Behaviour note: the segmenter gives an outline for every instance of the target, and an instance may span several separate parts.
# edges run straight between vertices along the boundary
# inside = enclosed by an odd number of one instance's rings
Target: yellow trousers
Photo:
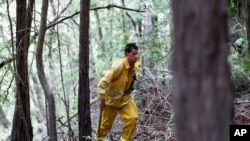
[[[103,110],[102,111],[101,126],[100,124],[99,137],[101,138],[105,138],[108,133],[111,129],[114,121],[119,111],[119,113],[121,118],[123,119],[124,123],[121,135],[121,140],[124,141],[130,141],[132,140],[132,136],[136,128],[137,121],[138,117],[138,111],[135,103],[133,99],[129,102],[129,103],[120,108],[117,108],[109,106],[104,106]]]

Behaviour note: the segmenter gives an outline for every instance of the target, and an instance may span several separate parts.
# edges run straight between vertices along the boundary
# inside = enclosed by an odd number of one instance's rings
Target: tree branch
[[[113,4],[109,4],[109,5],[101,7],[92,8],[89,10],[95,10],[104,9],[117,8],[130,11],[139,12],[145,12],[145,11],[133,9],[120,6],[115,5]]]
[[[89,9],[92,10],[97,10],[104,9],[117,8],[130,11],[139,12],[145,12],[145,11],[133,9],[119,6],[111,4],[108,4],[110,5],[100,7],[92,8]],[[57,24],[61,23],[65,20],[69,19],[79,14],[81,12],[77,11],[71,15],[68,16],[61,19],[56,22],[53,22],[48,25],[47,28],[48,29],[56,25]],[[54,19],[53,21],[55,21]]]
[[[8,59],[0,63],[0,69],[5,65],[8,63],[9,63],[14,59]]]

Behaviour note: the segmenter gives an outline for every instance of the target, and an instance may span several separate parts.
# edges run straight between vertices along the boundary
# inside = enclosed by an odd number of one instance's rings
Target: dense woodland
[[[71,141],[75,140],[84,141],[91,140],[97,128],[99,117],[98,96],[96,88],[98,82],[114,60],[124,56],[124,44],[135,41],[139,47],[139,54],[142,64],[137,74],[137,80],[134,85],[135,89],[133,93],[139,112],[138,126],[133,138],[138,141],[224,141],[229,140],[229,124],[250,124],[250,99],[250,3],[246,0],[219,0],[215,1],[201,0],[164,0],[160,1],[144,0],[62,0],[7,0],[0,2],[0,29],[1,35],[0,44],[0,140],[25,141]],[[108,137],[110,141],[115,141],[119,139],[122,122],[118,116]]]

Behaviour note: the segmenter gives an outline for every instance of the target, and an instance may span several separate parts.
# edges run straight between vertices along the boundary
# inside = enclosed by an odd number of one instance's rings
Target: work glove
[[[105,104],[105,99],[100,99],[99,104],[100,109],[102,110],[104,108]]]

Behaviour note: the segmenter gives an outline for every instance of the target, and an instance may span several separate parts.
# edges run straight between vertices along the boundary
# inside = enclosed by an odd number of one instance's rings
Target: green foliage
[[[241,93],[246,91],[248,90],[248,86],[249,84],[248,79],[247,79],[250,74],[250,59],[248,51],[247,38],[246,40],[245,34],[241,34],[241,35],[230,47],[230,53],[228,57],[228,60],[231,67],[231,76],[233,83],[233,88],[236,93],[239,92]]]
[[[1,92],[0,98],[0,102],[3,103],[9,102],[11,98],[10,96],[14,96],[12,95],[15,91],[15,87],[13,87],[14,83],[13,78],[14,80],[13,75],[11,70],[12,64],[11,66],[11,62],[8,62],[8,63],[4,65],[5,66],[0,69],[0,94]]]
[[[237,1],[239,0],[227,0],[227,4],[228,6],[229,12],[231,15],[235,15],[237,11]]]
[[[234,43],[232,43],[229,56],[229,60],[230,64],[234,67],[235,65],[238,66],[243,69],[245,74],[249,74],[250,72],[250,61],[248,49],[247,39],[246,32],[244,31],[237,34],[239,35],[238,39],[235,40]],[[237,71],[236,69],[235,71]]]
[[[0,12],[0,17],[4,16],[5,14],[6,13]]]
[[[171,52],[171,37],[172,21],[171,0],[158,1],[148,0],[135,0],[133,1],[125,1],[125,7],[133,9],[138,9],[143,10],[149,6],[154,20],[153,23],[152,37],[146,39],[144,32],[145,13],[130,11],[113,7],[98,10],[100,21],[100,25],[97,24],[97,19],[95,16],[94,11],[90,11],[90,62],[89,74],[91,89],[91,93],[95,93],[97,82],[109,68],[113,61],[124,56],[124,45],[130,42],[137,42],[140,48],[140,56],[143,61],[144,67],[151,70],[159,70],[159,73],[152,75],[156,76],[153,85],[169,84],[173,76],[160,71],[166,70]],[[54,28],[47,30],[46,35],[44,51],[44,58],[43,62],[45,67],[45,72],[51,86],[53,84],[53,91],[55,94],[57,111],[57,115],[60,119],[60,122],[66,123],[67,119],[65,108],[65,99],[69,100],[69,114],[72,118],[77,112],[77,96],[78,72],[79,22],[79,14],[64,21],[63,21]],[[235,82],[239,83],[239,79],[244,80],[250,73],[250,60],[247,48],[247,41],[245,29],[234,23],[231,28],[234,33],[240,29],[237,39],[230,47],[230,53],[228,59],[232,69],[232,77]],[[10,65],[0,69],[0,76],[1,80],[0,87],[0,102],[2,102],[7,95],[8,104],[4,105],[7,108],[14,105],[15,95],[16,91],[13,79],[13,67]],[[11,48],[10,35],[1,35],[0,54],[0,60],[12,57]],[[30,42],[29,57],[29,69],[30,73],[37,74],[35,60],[35,51],[37,43],[37,38],[31,38]],[[115,5],[122,6],[121,1],[101,0],[103,1],[91,1],[91,8],[102,7],[109,5]],[[71,15],[79,10],[79,1],[73,1],[61,16],[59,20]],[[229,14],[231,18],[237,15],[237,5],[245,0],[227,0],[228,4]],[[39,28],[40,11],[36,11],[34,16],[36,19],[32,24],[32,30]],[[0,13],[0,18],[3,22],[3,25],[9,25],[7,16],[4,8]],[[34,82],[30,79],[31,98],[34,98],[34,92],[39,82]],[[38,125],[35,113],[37,107],[33,107],[31,112],[32,116],[32,121],[36,122],[35,126]],[[67,1],[63,1],[55,7],[61,10],[67,5]],[[148,58],[155,64],[154,68],[146,67]],[[48,22],[51,22],[53,18],[51,8],[49,8]],[[8,116],[12,119],[13,110],[6,110]],[[36,3],[36,10],[41,9],[41,0]],[[164,135],[160,130],[153,133],[157,136]],[[67,133],[67,128],[60,128],[61,132]],[[9,33],[10,29],[4,27],[4,33]],[[1,1],[0,7],[5,8],[5,2]],[[15,28],[15,16],[11,15],[12,20]],[[141,35],[136,35],[140,27],[142,30]],[[102,31],[102,37],[99,37],[99,31],[100,27]],[[49,52],[52,53],[51,61],[48,57]],[[135,31],[133,22],[135,22],[137,28]],[[76,131],[77,125],[71,127]],[[44,96],[40,86],[41,93],[40,94]],[[77,120],[74,118],[72,124]],[[127,13],[131,16],[130,18]]]
[[[238,9],[237,4],[239,0],[227,0],[227,3],[229,12],[229,16],[232,17],[236,15],[237,13],[237,7]]]
[[[230,50],[231,54],[229,55],[229,59],[228,59],[232,69],[232,75],[238,74],[236,75],[240,75],[239,74],[246,76],[250,71],[250,66],[248,57],[239,56],[241,55],[233,49]]]
[[[248,74],[250,73],[250,62],[249,57],[243,57],[245,58],[240,58],[239,60],[239,64],[243,69],[244,67],[244,71]]]

